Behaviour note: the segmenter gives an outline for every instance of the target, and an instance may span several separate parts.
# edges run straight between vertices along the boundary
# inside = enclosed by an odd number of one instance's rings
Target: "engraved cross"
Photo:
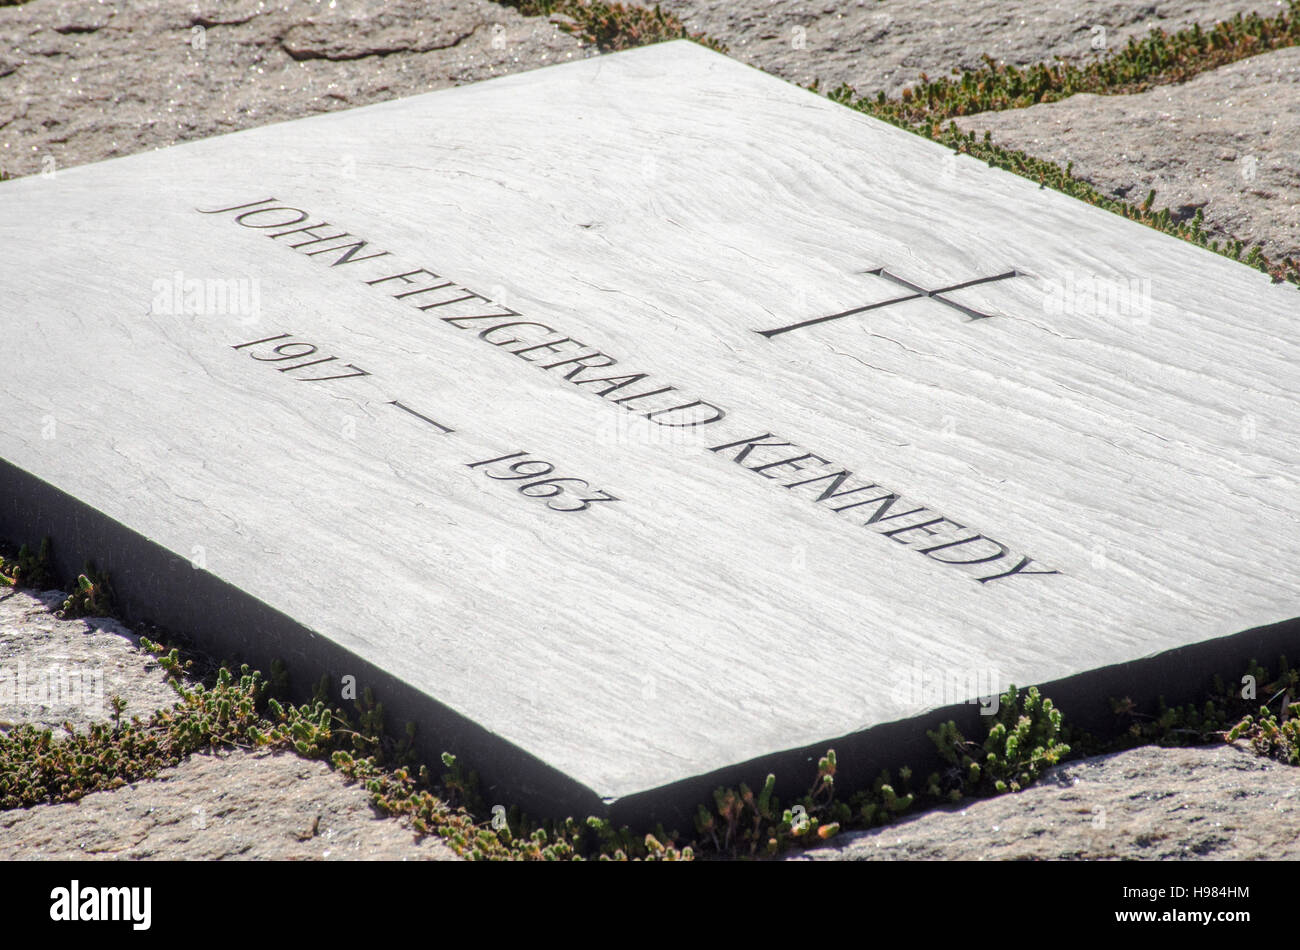
[[[818,324],[835,320],[899,303],[922,298],[930,298],[967,315],[971,320],[986,319],[993,315],[980,312],[948,299],[942,295],[973,286],[1020,276],[1015,270],[991,276],[974,279],[933,290],[927,290],[880,267],[865,272],[889,280],[909,290],[909,294],[824,316],[814,318],[775,329],[755,331],[770,339],[778,335]]]

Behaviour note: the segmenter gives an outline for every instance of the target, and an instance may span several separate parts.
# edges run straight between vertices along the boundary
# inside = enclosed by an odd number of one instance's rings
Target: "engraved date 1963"
[[[468,468],[482,468],[489,478],[499,481],[518,481],[517,491],[526,497],[550,499],[545,507],[557,511],[573,512],[587,510],[597,503],[619,501],[616,497],[605,491],[591,488],[590,483],[584,479],[573,477],[552,477],[555,467],[551,462],[529,457],[528,452],[518,451],[506,455],[467,464]]]

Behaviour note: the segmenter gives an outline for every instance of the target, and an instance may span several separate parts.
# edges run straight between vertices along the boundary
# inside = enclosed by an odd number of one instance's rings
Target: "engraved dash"
[[[444,433],[449,434],[456,431],[415,410],[395,400],[388,403],[421,420],[439,429]]]

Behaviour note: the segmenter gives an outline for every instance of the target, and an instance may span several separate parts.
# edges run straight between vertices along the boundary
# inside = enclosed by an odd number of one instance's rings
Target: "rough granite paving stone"
[[[122,716],[148,718],[155,710],[174,706],[178,696],[168,684],[169,677],[152,656],[138,649],[139,636],[118,622],[107,618],[60,620],[52,611],[59,608],[68,595],[59,591],[33,592],[0,588],[0,729],[22,722],[59,731],[66,721],[79,729],[111,717],[110,700],[116,695],[128,701]]]
[[[90,4],[69,0],[36,0],[16,7],[0,7],[0,167],[12,177],[46,171],[319,112],[385,100],[593,54],[543,16],[529,18],[487,0],[347,0],[338,4],[296,0],[268,3],[251,0],[202,0],[183,4],[168,0],[105,0]]]
[[[1162,748],[1148,746],[1121,753],[1072,762],[1048,770],[1035,785],[1019,793],[968,802],[920,814],[871,831],[841,834],[831,845],[792,854],[792,860],[943,860],[947,861],[1088,859],[1093,860],[1300,860],[1300,786],[1295,768],[1235,747]]]
[[[357,673],[396,717],[418,721],[427,752],[460,753],[484,773],[492,801],[550,813],[642,818],[695,806],[719,780],[802,779],[810,751],[831,742],[863,772],[954,706],[1014,683],[1047,685],[1069,713],[1125,693],[1150,702],[1272,650],[1293,634],[1300,589],[1292,572],[1300,464],[1295,291],[1236,263],[967,158],[685,41],[665,44],[0,184],[0,305],[17,321],[17,357],[2,384],[11,424],[0,432],[0,528],[19,538],[55,533],[55,551],[94,557],[115,576],[128,606],[260,664],[277,655],[306,683]]]
[[[152,779],[89,795],[76,802],[0,812],[0,860],[148,860],[460,860],[453,851],[436,837],[419,837],[403,823],[376,813],[363,786],[348,782],[322,762],[305,760],[292,754],[236,751],[218,754],[196,754]]]
[[[726,43],[732,56],[804,86],[816,80],[827,90],[846,82],[863,95],[883,90],[894,96],[924,73],[937,78],[957,67],[968,69],[983,66],[985,54],[1001,63],[1020,66],[1059,59],[1079,60],[1105,53],[1093,44],[1101,40],[1112,50],[1147,34],[1153,26],[1171,32],[1199,23],[1204,26],[1239,13],[1275,14],[1284,7],[1278,0],[1021,0],[1009,3],[998,0],[852,0],[846,1],[770,0],[760,3],[737,3],[732,0],[662,0],[662,8],[681,17],[690,30],[701,31]]]
[[[1300,259],[1300,47],[1269,52],[1198,75],[1187,82],[1120,97],[1084,94],[1019,110],[984,113],[955,120],[962,130],[991,133],[995,142],[1062,165],[1073,163],[1073,173],[1113,197],[1140,204],[1154,188],[1156,208],[1168,207],[1176,220],[1188,219],[1203,208],[1206,228],[1219,240],[1235,238],[1259,247],[1273,261],[1288,256]]]
[[[459,860],[438,838],[421,838],[400,821],[373,810],[367,793],[321,763],[292,756],[232,750],[215,755],[194,755],[153,779],[90,795],[77,802],[0,811],[0,860],[76,858],[165,859],[414,859]],[[110,716],[109,698],[119,696],[126,700],[124,716],[147,720],[154,710],[174,705],[177,696],[153,656],[137,649],[138,634],[108,617],[60,621],[52,612],[66,598],[63,592],[0,591],[0,731],[21,723],[60,731],[66,722],[81,730]],[[29,701],[37,684],[52,674],[59,678],[63,691]],[[11,692],[20,675],[27,693]]]

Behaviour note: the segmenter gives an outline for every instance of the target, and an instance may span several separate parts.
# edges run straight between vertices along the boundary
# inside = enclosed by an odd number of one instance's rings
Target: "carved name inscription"
[[[304,256],[325,260],[329,266],[360,270],[362,282],[452,328],[475,331],[482,341],[565,382],[660,426],[687,429],[722,425],[728,412],[716,403],[692,397],[649,373],[629,370],[616,358],[540,321],[531,319],[425,267],[396,267],[390,251],[371,248],[371,243],[272,197],[198,212],[225,216],[242,227],[264,231],[271,239]],[[936,564],[955,569],[983,585],[1002,579],[1060,574],[1007,545],[881,485],[773,433],[734,434],[705,449],[715,458],[727,460],[843,518],[867,516],[857,523]],[[574,476],[553,477],[556,465],[522,450],[491,459],[465,463],[499,482],[519,481],[518,495],[546,500],[547,507],[556,511],[586,511],[600,502],[620,500]],[[371,374],[318,353],[316,346],[286,334],[257,342],[264,361],[305,359],[282,368],[288,378],[319,381]],[[908,296],[761,333],[767,337],[899,301],[928,297],[963,311],[972,319],[986,317],[939,296],[962,287],[1018,276],[1010,272],[928,292],[882,270],[874,273],[910,289]],[[454,430],[395,399],[387,403],[449,435]],[[320,376],[300,376],[291,371],[309,367]],[[274,347],[291,345],[288,354]],[[336,365],[352,373],[334,373]]]

